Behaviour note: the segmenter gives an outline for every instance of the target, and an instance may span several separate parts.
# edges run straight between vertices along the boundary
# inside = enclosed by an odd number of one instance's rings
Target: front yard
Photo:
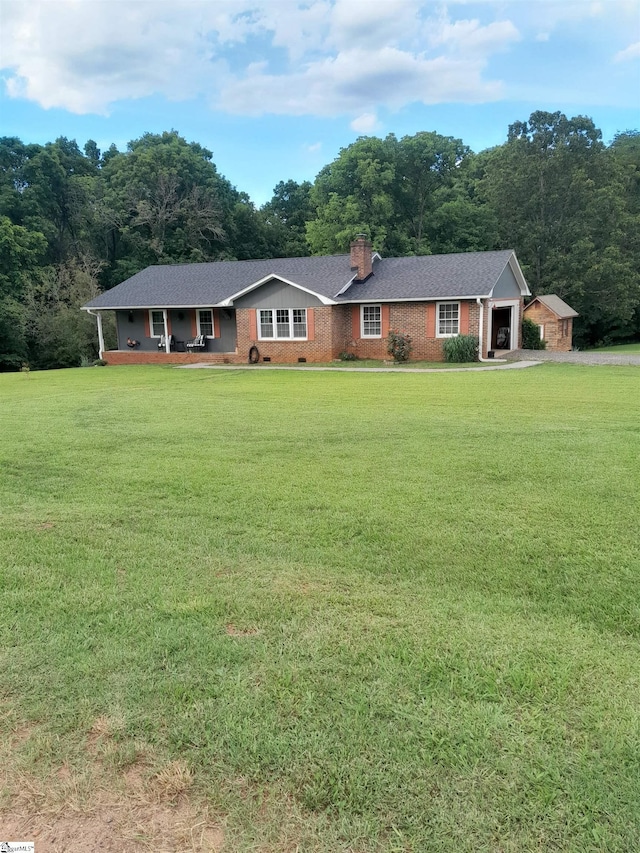
[[[185,846],[145,824],[136,834],[117,809],[108,831],[131,849],[175,849],[247,851],[625,851],[640,849],[640,640],[638,507],[640,498],[640,374],[637,368],[546,365],[529,370],[478,373],[380,374],[111,367],[0,376],[0,478],[3,496],[0,536],[3,641],[0,660],[4,784],[0,826],[58,827],[71,813],[78,820],[102,814],[107,789],[125,800],[134,787],[147,806],[210,828]]]

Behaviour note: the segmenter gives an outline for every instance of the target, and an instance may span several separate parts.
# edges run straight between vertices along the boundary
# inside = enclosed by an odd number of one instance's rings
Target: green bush
[[[410,336],[405,333],[401,333],[390,329],[387,339],[387,353],[392,356],[395,362],[400,363],[408,362],[412,349],[412,340]]]
[[[546,341],[540,338],[540,326],[528,317],[524,317],[522,321],[522,349],[542,350],[546,348]]]
[[[464,363],[477,361],[478,353],[478,341],[476,337],[472,335],[457,335],[457,336],[445,339],[443,345],[445,360],[450,363]]]
[[[358,360],[358,356],[354,353],[345,351],[339,353],[339,359],[342,361],[353,361]]]

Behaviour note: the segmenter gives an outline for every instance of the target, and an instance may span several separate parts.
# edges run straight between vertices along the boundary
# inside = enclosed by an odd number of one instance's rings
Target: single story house
[[[554,294],[548,294],[535,297],[524,309],[524,316],[529,318],[540,327],[540,338],[546,342],[546,349],[553,351],[570,351],[572,347],[573,318],[580,315],[558,296]]]
[[[362,234],[351,245],[350,255],[326,256],[151,266],[85,304],[84,309],[97,317],[101,356],[112,364],[209,362],[246,363],[249,359],[284,363],[332,361],[345,351],[366,358],[387,359],[386,339],[390,329],[408,333],[413,341],[412,359],[443,360],[443,340],[461,333],[478,336],[482,358],[520,347],[523,300],[530,292],[513,250],[393,258],[382,258]],[[105,352],[101,316],[104,311],[116,312],[118,349]]]

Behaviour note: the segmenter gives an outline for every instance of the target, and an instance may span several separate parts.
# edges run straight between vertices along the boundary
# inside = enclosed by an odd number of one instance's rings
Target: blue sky
[[[120,148],[145,133],[172,129],[212,150],[218,170],[259,205],[268,200],[280,179],[312,180],[320,169],[360,135],[413,134],[423,129],[457,137],[477,151],[504,142],[509,124],[539,109],[591,116],[608,143],[617,131],[640,128],[640,0],[517,0],[429,2],[418,0],[151,0],[1,0],[0,9],[0,134],[42,143],[63,136],[76,139],[81,148],[90,137],[103,149],[114,143]]]

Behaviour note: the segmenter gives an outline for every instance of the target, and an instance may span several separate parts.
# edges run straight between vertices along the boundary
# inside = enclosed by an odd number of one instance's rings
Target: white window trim
[[[382,339],[382,307],[380,303],[370,303],[360,305],[360,335],[362,339]],[[364,333],[364,308],[378,308],[380,312],[380,334],[373,335]]]
[[[436,338],[449,338],[454,337],[460,334],[460,302],[456,300],[445,300],[436,303]],[[458,331],[453,333],[440,333],[440,305],[457,305],[458,309]]]
[[[309,329],[307,308],[258,308],[256,312],[256,320],[258,340],[273,341],[293,341],[298,342],[307,341]],[[289,326],[290,336],[286,337],[276,336],[275,332],[277,328],[276,313],[279,310],[285,310],[289,312]],[[293,337],[293,310],[300,311],[304,311],[306,334],[304,337]],[[274,335],[268,337],[262,335],[261,311],[270,311],[272,316],[272,320],[271,324],[274,330]]]
[[[155,309],[149,309],[149,324],[150,338],[155,339],[159,339],[166,334],[167,322],[166,309]],[[153,314],[156,313],[162,313],[163,317],[163,322],[164,330],[160,335],[154,334],[154,329]]]
[[[202,334],[200,326],[200,312],[205,311],[209,311],[211,316],[211,321],[212,335],[205,335],[206,339],[211,339],[215,338],[215,326],[214,309],[210,308],[197,308],[196,311],[196,318],[197,334],[200,335]]]

